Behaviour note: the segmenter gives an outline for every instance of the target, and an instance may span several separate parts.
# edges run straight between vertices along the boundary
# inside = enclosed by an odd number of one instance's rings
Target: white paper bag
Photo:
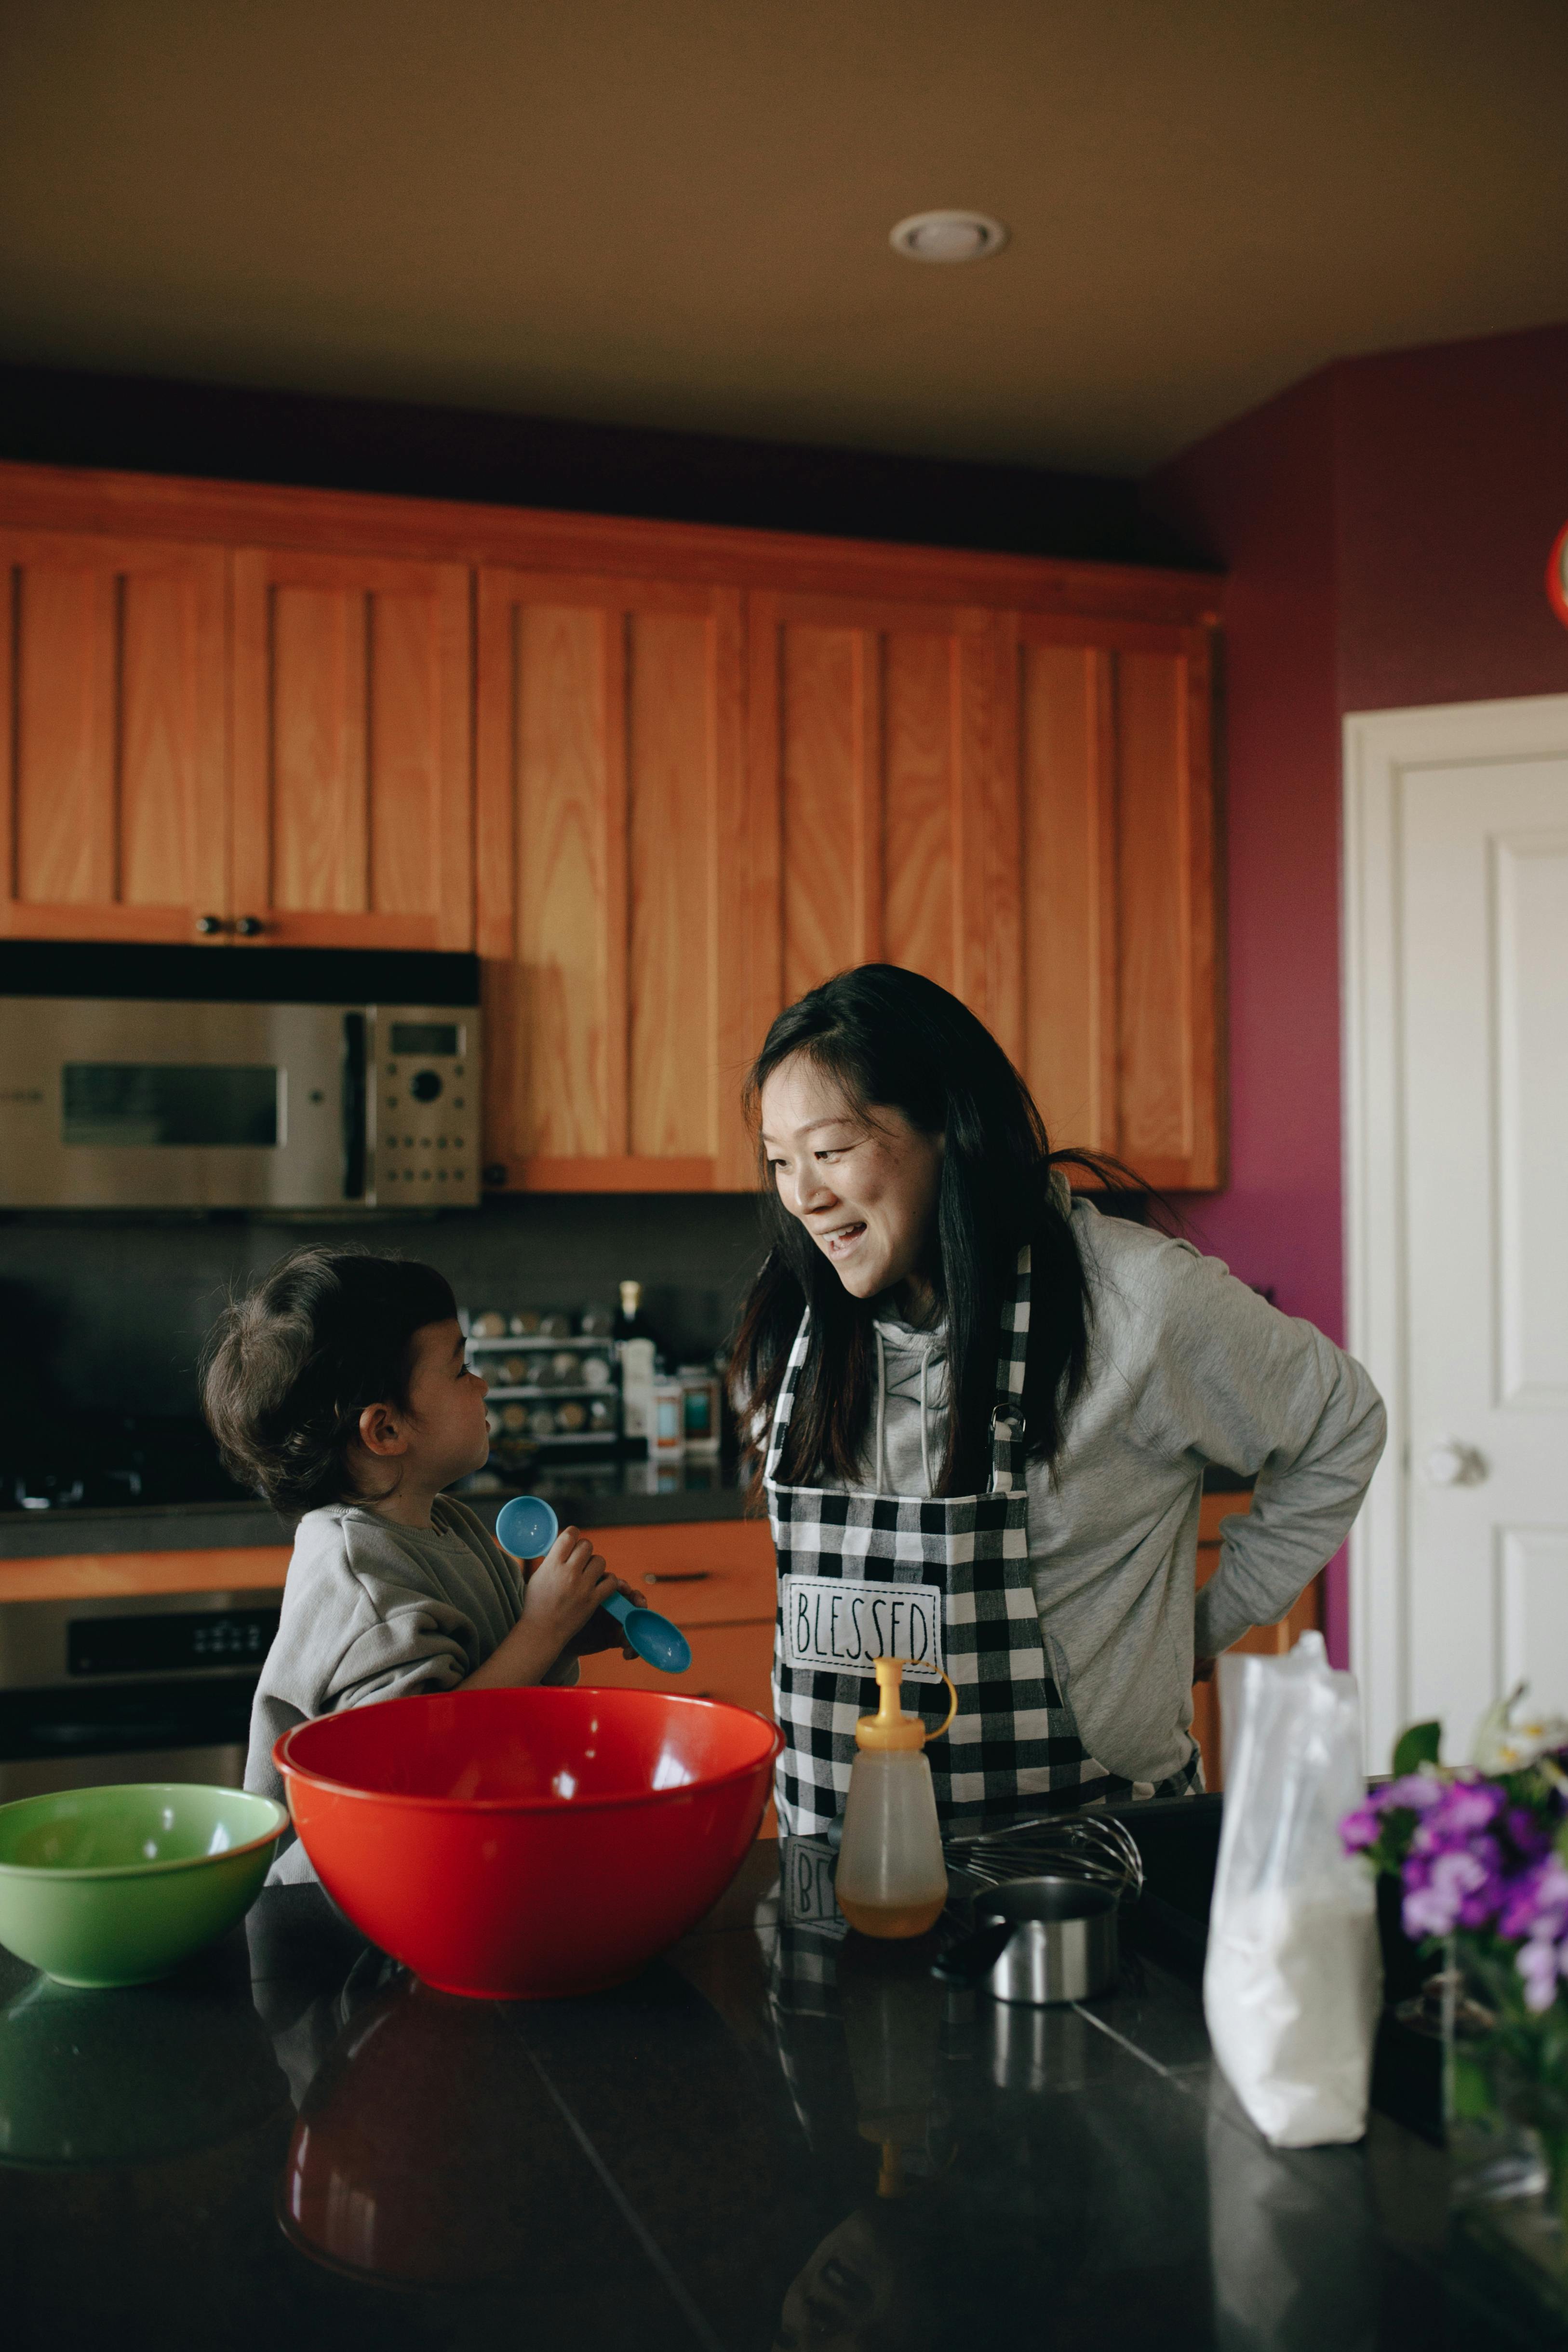
[[[1252,2120],[1274,2146],[1299,2147],[1355,2140],[1364,2130],[1369,2074],[1382,1982],[1373,1879],[1363,1860],[1343,1851],[1337,1824],[1364,1796],[1358,1704],[1354,1676],[1330,1669],[1321,1635],[1308,1633],[1287,1657],[1230,1656],[1221,1660],[1221,1698],[1226,1734],[1226,1791],[1204,1982],[1205,2014],[1218,2064]]]

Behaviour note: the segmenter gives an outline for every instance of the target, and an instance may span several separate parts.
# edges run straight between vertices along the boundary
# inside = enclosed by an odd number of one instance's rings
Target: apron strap
[[[805,1361],[810,1341],[810,1315],[809,1307],[803,1316],[791,1349],[773,1416],[764,1472],[764,1484],[770,1485],[776,1481],[786,1441],[799,1373]]]
[[[1006,1494],[1018,1490],[1024,1481],[1025,1422],[1021,1405],[1030,1331],[1031,1250],[1026,1243],[1019,1252],[1013,1296],[1004,1309],[996,1386],[997,1397],[991,1418],[992,1453],[990,1492]],[[798,1375],[806,1360],[810,1340],[810,1315],[805,1311],[793,1343],[773,1416],[764,1475],[765,1484],[775,1483],[787,1437]]]
[[[1000,1351],[997,1374],[997,1399],[991,1417],[992,1455],[990,1492],[1007,1494],[1018,1491],[1025,1483],[1025,1422],[1021,1402],[1027,1359],[1030,1308],[1031,1250],[1027,1242],[1019,1252],[1013,1297],[1003,1311]]]

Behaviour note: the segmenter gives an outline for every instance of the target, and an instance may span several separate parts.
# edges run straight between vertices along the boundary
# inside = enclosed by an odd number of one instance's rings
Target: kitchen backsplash
[[[240,1218],[200,1221],[22,1214],[0,1220],[0,1410],[50,1401],[68,1411],[186,1415],[196,1409],[196,1362],[204,1336],[229,1289],[246,1283],[290,1248],[307,1241],[360,1244],[427,1260],[444,1272],[464,1307],[615,1306],[619,1280],[633,1276],[644,1284],[644,1309],[674,1354],[695,1361],[722,1343],[761,1250],[757,1203],[750,1197],[727,1195],[535,1196],[488,1199],[476,1213],[435,1219],[322,1223]]]

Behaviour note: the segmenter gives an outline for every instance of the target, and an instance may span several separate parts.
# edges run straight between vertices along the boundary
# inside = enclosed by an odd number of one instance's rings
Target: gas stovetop
[[[10,1419],[0,1426],[0,1514],[251,1499],[223,1472],[205,1426],[195,1417],[64,1413]]]

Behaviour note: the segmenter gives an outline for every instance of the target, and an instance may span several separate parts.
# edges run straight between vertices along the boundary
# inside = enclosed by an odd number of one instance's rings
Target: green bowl
[[[259,1890],[288,1817],[281,1803],[232,1789],[194,1784],[152,1783],[99,1787],[33,1797],[0,1806],[0,1943],[62,1984],[86,1988],[123,1986],[155,1980],[242,1918]]]

